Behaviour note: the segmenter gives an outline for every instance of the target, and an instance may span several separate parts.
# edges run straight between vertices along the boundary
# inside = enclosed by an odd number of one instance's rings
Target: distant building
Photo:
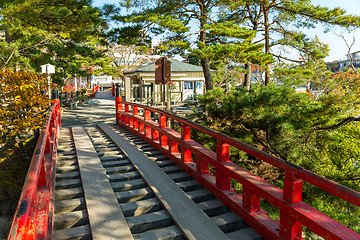
[[[351,57],[353,60],[353,65],[356,70],[359,70],[360,68],[360,51],[358,51],[356,52],[350,54],[352,55],[348,54],[346,55],[346,59],[340,60],[338,62],[338,70],[343,71],[347,69],[351,69]]]
[[[171,80],[169,84],[166,84],[166,92],[171,94],[171,101],[182,101],[193,98],[195,94],[196,95],[204,94],[205,80],[202,67],[197,66],[190,64],[171,59],[170,58],[171,66]],[[141,67],[124,73],[125,79],[125,86],[131,93],[130,99],[126,100],[132,100],[143,93],[137,93],[137,86],[144,85],[153,85],[154,89],[154,102],[161,102],[162,85],[155,85],[155,62]]]

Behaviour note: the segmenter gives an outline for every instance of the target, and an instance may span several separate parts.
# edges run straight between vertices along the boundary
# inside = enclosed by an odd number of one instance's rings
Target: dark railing
[[[303,180],[345,200],[350,204],[360,206],[360,193],[311,172],[299,166],[285,161],[225,135],[188,120],[152,107],[128,102],[122,102],[117,93],[116,102],[116,123],[135,133],[158,149],[179,165],[223,202],[266,239],[302,239],[302,229],[304,225],[316,234],[326,239],[360,239],[360,234],[355,232],[302,201]],[[229,160],[229,145],[283,170],[285,177],[283,190],[277,187],[239,166]],[[191,139],[190,134],[190,129],[194,129],[217,139],[217,152],[212,151]],[[264,209],[260,207],[261,198],[280,210],[280,221],[273,220]],[[242,185],[242,194],[237,193],[230,185],[230,178]],[[181,125],[181,134],[167,125],[169,118]],[[211,174],[209,170],[209,164],[215,169],[215,175]],[[153,115],[158,115],[158,122],[151,119]]]
[[[95,97],[97,92],[99,91],[99,86],[95,86],[97,87],[92,88],[90,93],[86,90],[87,91],[81,90],[77,91],[68,93],[69,92],[59,92],[59,98],[60,104],[68,104],[72,102],[81,100],[82,98],[91,97]]]
[[[8,240],[17,239],[51,239],[53,227],[54,194],[55,180],[56,154],[58,134],[60,126],[60,107],[59,100],[53,100],[53,103],[49,111],[34,152],[16,211],[12,223],[8,237]]]

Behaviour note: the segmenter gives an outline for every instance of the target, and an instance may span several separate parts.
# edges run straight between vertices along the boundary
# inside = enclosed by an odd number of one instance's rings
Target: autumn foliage
[[[0,72],[0,133],[5,140],[8,137],[14,137],[27,131],[36,129],[41,126],[44,119],[44,113],[49,106],[49,101],[47,96],[42,90],[47,89],[47,74],[38,74],[27,72],[15,72],[9,69],[2,69]]]

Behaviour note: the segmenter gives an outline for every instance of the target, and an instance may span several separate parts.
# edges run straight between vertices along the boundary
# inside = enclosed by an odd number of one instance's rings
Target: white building
[[[346,69],[351,69],[351,57],[353,61],[353,65],[356,70],[359,70],[360,68],[360,51],[356,51],[358,52],[351,53],[351,55],[347,54],[346,57],[346,59],[340,60],[338,62],[338,68],[340,71],[344,71]]]
[[[167,99],[176,102],[182,101],[193,98],[196,95],[200,95],[204,94],[205,86],[205,80],[202,67],[197,66],[175,60],[171,59],[171,79],[170,83],[166,84],[166,93]],[[155,63],[152,63],[124,73],[125,79],[125,87],[129,93],[130,91],[132,95],[127,97],[127,101],[136,100],[139,96],[148,95],[148,93],[144,93],[144,87],[140,90],[139,86],[153,86],[154,102],[161,102],[162,84],[155,85]]]

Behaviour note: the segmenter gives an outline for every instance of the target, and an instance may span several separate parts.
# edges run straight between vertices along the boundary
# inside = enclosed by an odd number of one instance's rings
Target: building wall
[[[177,102],[192,98],[196,95],[200,95],[204,94],[204,82],[205,80],[202,72],[171,72],[171,82],[168,84],[166,84],[166,92],[171,94],[171,102]],[[134,80],[131,84],[148,84],[155,83],[155,76],[154,72],[144,72],[140,73],[136,73],[136,76],[131,76]],[[155,85],[155,102],[161,102],[162,85]]]

